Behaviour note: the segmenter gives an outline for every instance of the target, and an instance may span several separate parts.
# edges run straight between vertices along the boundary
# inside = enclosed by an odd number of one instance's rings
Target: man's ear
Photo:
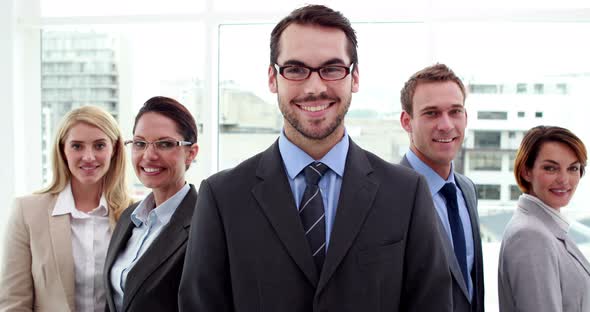
[[[277,81],[277,72],[273,65],[269,65],[268,72],[268,83],[269,89],[272,93],[276,93],[278,92]]]
[[[408,133],[412,133],[411,118],[410,114],[403,110],[400,116],[400,122],[403,129]]]
[[[359,88],[359,77],[360,79],[359,72],[359,68],[357,64],[356,63],[353,69],[353,72],[351,73],[352,77],[352,82],[351,91],[354,93],[358,92]]]

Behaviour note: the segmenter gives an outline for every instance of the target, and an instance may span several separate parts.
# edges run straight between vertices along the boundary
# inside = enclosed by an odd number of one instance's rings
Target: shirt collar
[[[430,167],[425,163],[410,149],[406,154],[408,161],[414,170],[423,175],[426,179],[432,195],[437,194],[443,186],[447,183],[451,183],[455,184],[454,174],[450,174],[447,180],[445,180],[437,173]],[[451,162],[451,167],[450,172],[454,172],[454,164],[455,163]]]
[[[92,215],[99,216],[108,216],[108,204],[103,193],[100,198],[98,207],[87,213],[84,212],[77,209],[75,203],[70,183],[67,183],[63,190],[59,194],[56,203],[52,212],[52,216],[57,216],[61,215],[70,214],[74,218],[78,219],[87,218]]]
[[[155,207],[155,202],[153,192],[148,195],[145,199],[141,201],[139,205],[135,208],[130,217],[135,226],[138,227],[144,223],[148,222],[148,218],[155,218],[163,224],[168,223],[173,214],[190,189],[189,184],[185,183],[185,185],[175,194],[157,207]],[[155,217],[151,217],[152,214]]]
[[[315,161],[314,159],[301,149],[290,141],[282,130],[279,139],[279,150],[290,179],[294,179],[306,166]],[[346,130],[345,131],[343,137],[325,156],[318,160],[326,165],[339,176],[343,176],[349,145],[349,137]]]
[[[535,203],[549,214],[551,218],[555,220],[559,227],[567,233],[569,231],[570,223],[568,219],[559,211],[545,204],[542,200],[535,196],[529,194],[523,193],[520,197],[526,200],[529,200]]]

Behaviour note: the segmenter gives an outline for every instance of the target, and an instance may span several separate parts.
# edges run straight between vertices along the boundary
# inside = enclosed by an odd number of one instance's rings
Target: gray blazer
[[[479,218],[477,208],[477,197],[475,185],[470,179],[463,175],[454,173],[456,183],[461,190],[469,213],[472,230],[472,235],[474,243],[474,263],[472,271],[470,273],[473,283],[473,298],[469,299],[467,287],[453,250],[452,244],[445,232],[441,223],[439,227],[442,232],[441,235],[445,248],[445,253],[453,279],[452,293],[453,299],[453,312],[484,312],[484,283],[483,262],[482,247],[480,233]],[[404,156],[400,164],[407,167],[413,168],[405,156]]]
[[[504,233],[500,254],[498,280],[500,311],[505,312],[519,311],[526,312],[585,312],[590,311],[590,265],[567,233],[550,214],[537,203],[523,195],[519,199],[516,210]]]

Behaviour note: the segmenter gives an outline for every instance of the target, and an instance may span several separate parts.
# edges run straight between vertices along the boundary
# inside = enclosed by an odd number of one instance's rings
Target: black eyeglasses
[[[355,63],[354,63],[349,66],[337,65],[330,65],[318,67],[316,68],[303,65],[289,65],[281,66],[277,64],[274,64],[275,69],[278,71],[281,76],[288,80],[297,81],[301,81],[305,80],[309,78],[313,72],[318,72],[321,79],[328,81],[334,81],[343,79],[353,71]]]

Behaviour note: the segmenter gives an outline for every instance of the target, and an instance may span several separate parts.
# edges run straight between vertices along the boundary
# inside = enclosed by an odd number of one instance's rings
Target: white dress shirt
[[[75,290],[75,312],[103,312],[105,308],[105,294],[102,277],[103,269],[111,233],[108,215],[108,208],[104,193],[100,199],[99,206],[88,213],[80,211],[76,207],[70,183],[58,196],[52,216],[70,214],[73,260],[74,258]]]

